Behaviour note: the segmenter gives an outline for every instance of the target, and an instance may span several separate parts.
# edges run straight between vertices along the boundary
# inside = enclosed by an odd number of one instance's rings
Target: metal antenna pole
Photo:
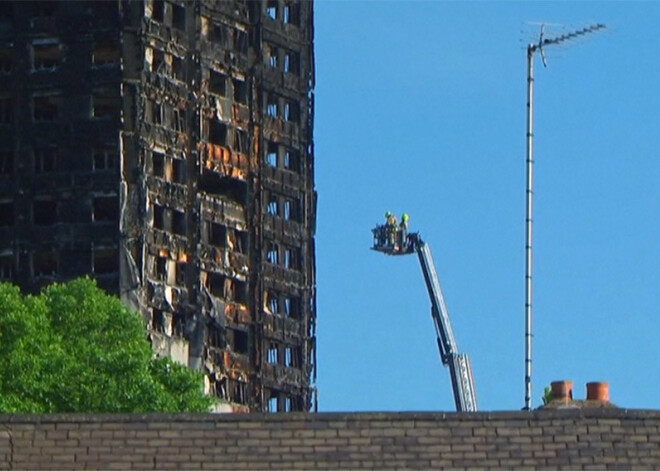
[[[544,38],[544,27],[542,26],[537,44],[529,44],[527,51],[527,122],[526,145],[526,243],[525,256],[526,260],[525,285],[525,405],[523,410],[531,410],[532,383],[531,379],[532,371],[532,262],[533,206],[533,137],[533,90],[534,86],[533,69],[534,55],[537,50],[541,53],[544,66],[548,66],[546,60],[543,47],[558,44],[605,28],[604,24],[600,23],[550,39]]]

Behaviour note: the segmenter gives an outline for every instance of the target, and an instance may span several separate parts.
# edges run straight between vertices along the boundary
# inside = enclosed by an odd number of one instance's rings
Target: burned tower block
[[[178,1],[150,0],[142,1],[0,2],[0,194],[0,280],[15,282],[28,291],[36,291],[48,283],[89,275],[144,316],[155,351],[207,374],[207,391],[227,401],[226,409],[246,411],[307,411],[315,408],[315,264],[314,241],[316,203],[313,160],[313,2],[307,1]]]

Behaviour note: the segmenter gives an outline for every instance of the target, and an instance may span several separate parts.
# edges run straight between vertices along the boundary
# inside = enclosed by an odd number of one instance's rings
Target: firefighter
[[[402,250],[403,250],[406,244],[406,240],[408,232],[408,226],[409,216],[407,213],[403,213],[401,218],[401,222],[399,226],[399,244]]]
[[[396,216],[388,210],[385,215],[386,219],[386,230],[388,238],[388,242],[390,246],[395,247],[396,245],[396,234],[398,229]]]

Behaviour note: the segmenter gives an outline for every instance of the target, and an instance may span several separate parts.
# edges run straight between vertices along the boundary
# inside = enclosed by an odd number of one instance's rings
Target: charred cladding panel
[[[313,3],[306,1],[237,1],[132,0],[127,1],[3,2],[0,8],[0,154],[0,277],[34,291],[47,283],[89,274],[145,317],[155,351],[208,374],[207,389],[229,403],[233,410],[262,411],[310,410],[315,407],[315,272],[314,255],[315,203],[313,156]]]

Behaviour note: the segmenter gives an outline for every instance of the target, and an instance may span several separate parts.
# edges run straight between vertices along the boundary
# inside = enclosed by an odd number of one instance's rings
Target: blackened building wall
[[[119,2],[4,2],[0,7],[0,82],[5,82],[0,97],[0,179],[0,276],[33,291],[47,283],[89,274],[145,317],[155,351],[207,372],[208,391],[228,400],[236,410],[309,410],[314,404],[315,346],[315,281],[314,252],[315,198],[313,172],[313,3],[290,1],[145,1]]]

